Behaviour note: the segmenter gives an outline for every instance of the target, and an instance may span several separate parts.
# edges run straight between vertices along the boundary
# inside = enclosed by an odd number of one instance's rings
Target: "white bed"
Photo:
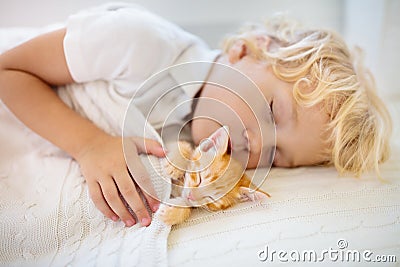
[[[339,255],[338,261],[342,266],[364,265],[366,260],[362,258],[364,252],[372,260],[379,255],[394,255],[398,262],[385,265],[399,266],[400,258],[400,137],[397,127],[392,144],[392,155],[389,161],[382,165],[382,175],[387,182],[380,182],[374,174],[366,174],[362,178],[339,177],[333,168],[313,167],[290,169],[272,169],[262,189],[271,194],[271,198],[264,202],[244,203],[224,212],[212,213],[199,209],[183,224],[172,227],[167,244],[167,258],[152,263],[173,266],[239,266],[274,265],[286,260],[293,264],[291,257],[313,249],[320,259],[324,250],[352,251],[356,250],[361,253],[360,263],[348,262]],[[144,263],[135,257],[164,257],[161,252],[152,255],[131,253],[136,233],[145,231],[137,227],[132,229],[124,228],[121,222],[116,224],[102,218],[89,201],[74,203],[89,216],[82,220],[69,210],[62,210],[63,204],[76,196],[61,195],[64,187],[75,188],[75,192],[88,200],[86,189],[76,163],[62,152],[27,129],[0,103],[0,121],[2,129],[0,133],[0,264],[7,266],[41,266],[46,265],[59,266],[72,265],[91,266],[124,266]],[[0,33],[1,51],[37,33],[35,29],[2,29]],[[17,224],[11,220],[13,214],[12,204],[18,209],[22,205],[26,212],[23,225]],[[400,99],[394,99],[388,104],[393,114],[393,120],[396,128],[400,118]],[[21,189],[8,186],[10,177],[18,177]],[[56,247],[47,247],[46,237],[51,238],[55,236],[58,238]],[[42,194],[47,194],[47,202],[34,202],[34,197],[41,199]],[[41,184],[43,177],[54,177],[50,184]],[[68,220],[82,222],[78,225],[59,224]],[[323,264],[335,264],[326,253]],[[10,197],[21,200],[11,204],[5,201]],[[44,210],[49,212],[47,217],[39,218],[34,215],[43,214]],[[62,213],[63,221],[45,221],[51,218],[59,218]],[[68,255],[64,254],[65,247],[74,248]],[[61,237],[55,232],[62,228],[65,235]],[[55,226],[49,229],[42,228],[43,224]],[[21,228],[27,235],[19,234]],[[17,252],[21,257],[11,257]],[[271,251],[276,251],[274,255],[271,260]],[[84,238],[91,238],[90,243]],[[28,239],[37,241],[29,243]]]

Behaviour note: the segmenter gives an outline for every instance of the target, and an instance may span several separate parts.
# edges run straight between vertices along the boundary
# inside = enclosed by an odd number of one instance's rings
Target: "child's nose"
[[[262,146],[262,142],[260,136],[256,134],[250,130],[247,131],[247,132],[249,144],[250,152],[254,154],[259,154],[261,151]]]

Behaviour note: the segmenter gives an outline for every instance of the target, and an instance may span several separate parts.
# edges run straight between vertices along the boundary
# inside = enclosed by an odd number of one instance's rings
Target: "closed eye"
[[[270,105],[269,105],[271,113],[270,114],[271,118],[274,123],[276,123],[276,120],[274,112],[274,101],[272,98]]]
[[[272,114],[273,112],[273,101],[274,103],[273,99],[270,104],[270,108]]]
[[[274,164],[276,152],[277,149],[276,146],[273,146],[272,148],[271,146],[269,158],[269,163]]]
[[[189,179],[191,187],[199,187],[200,184],[202,180],[199,172],[191,172],[190,175],[190,181]]]

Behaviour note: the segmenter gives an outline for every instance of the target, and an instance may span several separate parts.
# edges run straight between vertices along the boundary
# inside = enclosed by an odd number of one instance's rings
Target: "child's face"
[[[322,154],[327,145],[324,141],[327,135],[325,129],[329,118],[320,105],[312,107],[302,107],[295,102],[292,92],[293,84],[284,82],[278,79],[267,64],[254,58],[245,49],[237,49],[233,47],[228,53],[221,56],[219,62],[232,66],[248,76],[259,88],[272,109],[276,127],[276,151],[273,163],[275,166],[288,167],[317,164],[327,160]],[[201,97],[208,97],[222,102],[231,107],[236,113],[225,114],[216,119],[223,125],[228,125],[230,129],[233,148],[235,150],[235,144],[249,144],[242,152],[248,154],[247,168],[253,168],[267,164],[258,165],[261,150],[263,146],[258,124],[247,105],[239,98],[227,90],[207,83],[202,90]],[[192,123],[192,136],[196,145],[221,126],[214,121],[209,119],[195,119]],[[216,107],[200,98],[194,113],[194,117],[202,116],[209,117],[215,116]],[[239,117],[245,130],[234,123],[234,116]]]

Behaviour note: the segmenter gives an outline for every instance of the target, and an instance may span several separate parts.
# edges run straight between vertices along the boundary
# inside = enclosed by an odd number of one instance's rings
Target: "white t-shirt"
[[[214,61],[220,51],[216,50],[210,50],[202,40],[171,23],[139,6],[130,4],[108,4],[102,6],[82,11],[69,17],[66,27],[67,31],[64,41],[64,50],[69,71],[76,82],[83,83],[98,80],[105,80],[113,84],[113,88],[122,96],[128,98],[134,96],[133,103],[146,115],[157,101],[157,105],[150,122],[156,129],[162,127],[169,111],[187,99],[193,98],[200,88],[201,84],[178,86],[192,77],[197,80],[201,77],[205,78],[210,70],[204,69],[200,71],[191,69],[176,71],[167,71],[155,82],[146,85],[146,90],[138,90],[144,81],[154,74],[173,65],[193,61]],[[169,124],[181,124],[183,119],[192,110],[180,109],[179,114],[175,113],[173,118],[168,118]],[[159,97],[168,89],[177,86],[164,101],[158,101]]]

